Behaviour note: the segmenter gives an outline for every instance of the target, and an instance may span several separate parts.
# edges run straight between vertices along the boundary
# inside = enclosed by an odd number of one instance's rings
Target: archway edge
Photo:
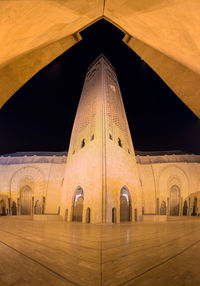
[[[44,175],[42,171],[39,168],[30,166],[20,167],[17,171],[16,170],[10,179],[10,191],[19,191],[21,179],[27,178],[33,181],[38,183],[38,187],[41,194],[44,194],[45,189],[44,186]]]
[[[0,42],[1,51],[0,64],[0,107],[27,81],[40,70],[80,40],[79,32],[96,21],[103,17],[128,34],[124,40],[141,58],[145,60],[176,94],[196,115],[200,116],[200,93],[199,89],[200,77],[200,53],[199,49],[200,45],[198,35],[200,27],[200,6],[198,0],[191,0],[189,4],[186,0],[181,1],[175,0],[168,1],[154,0],[144,1],[130,0],[126,1],[120,0],[105,0],[89,1],[79,0],[63,2],[57,0],[33,1],[18,0],[16,5],[16,1],[4,1],[0,4],[2,13],[1,21],[2,36]],[[187,17],[187,26],[184,24]],[[191,12],[188,18],[188,11]]]

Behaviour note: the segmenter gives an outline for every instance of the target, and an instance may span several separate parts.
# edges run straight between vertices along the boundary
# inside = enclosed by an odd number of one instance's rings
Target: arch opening
[[[187,216],[188,207],[187,204],[187,200],[184,201],[183,210],[183,216]]]
[[[173,185],[170,190],[170,215],[173,216],[179,216],[180,199],[180,190],[178,186],[177,185]]]
[[[120,222],[126,222],[131,221],[131,198],[129,190],[125,187],[123,187],[120,192]]]
[[[34,214],[42,214],[42,208],[40,200],[37,200],[35,203],[34,210]]]
[[[161,203],[160,211],[160,215],[166,215],[167,209],[166,203],[167,202],[163,201]]]
[[[21,215],[31,215],[32,211],[32,190],[30,186],[26,185],[24,186],[20,189],[20,193],[21,209]]]
[[[192,215],[193,216],[197,216],[197,197],[195,197],[193,201],[192,212],[191,216]]]
[[[75,192],[74,200],[73,202],[73,206],[72,221],[82,222],[83,212],[83,204],[84,198],[83,189],[80,187],[79,186]]]

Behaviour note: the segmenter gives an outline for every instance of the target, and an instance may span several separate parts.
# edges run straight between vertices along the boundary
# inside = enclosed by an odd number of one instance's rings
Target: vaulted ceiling
[[[124,42],[144,60],[148,63],[176,94],[196,115],[200,117],[200,4],[200,0],[93,0],[5,0],[0,2],[1,15],[0,20],[0,107],[28,80],[41,69],[76,43],[81,39],[79,32],[96,21],[103,17],[125,32]]]

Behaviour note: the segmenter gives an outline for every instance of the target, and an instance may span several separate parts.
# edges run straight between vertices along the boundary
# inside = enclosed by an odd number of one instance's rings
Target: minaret
[[[70,142],[63,188],[63,193],[61,209],[61,213],[67,221],[78,221],[96,223],[107,223],[125,221],[134,221],[140,219],[141,215],[141,188],[139,182],[134,150],[118,82],[115,71],[105,56],[100,55],[92,65],[88,68],[79,104],[74,123]]]

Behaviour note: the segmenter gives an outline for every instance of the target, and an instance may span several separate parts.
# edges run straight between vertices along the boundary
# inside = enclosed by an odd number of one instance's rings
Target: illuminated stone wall
[[[164,201],[166,204],[167,210],[167,214],[170,215],[170,190],[174,187],[172,186],[177,186],[180,191],[180,203],[179,201],[180,209],[179,207],[180,212],[179,215],[183,215],[183,206],[185,201],[187,201],[187,215],[192,215],[194,202],[195,198],[197,199],[197,212],[200,213],[200,155],[171,155],[155,156],[150,156],[137,156],[137,161],[139,170],[140,178],[142,184],[143,194],[143,200],[144,214],[159,214],[160,212],[161,203]]]
[[[200,213],[200,155],[154,155],[137,155],[136,158],[140,181],[142,189],[142,196],[141,205],[144,209],[144,215],[152,214],[159,214],[162,202],[166,201],[167,212],[170,216],[170,204],[167,203],[170,198],[170,190],[175,184],[180,190],[180,216],[182,213],[184,201],[187,201],[187,215],[192,215],[195,198],[197,198],[197,213]],[[10,156],[4,157],[0,156],[0,202],[3,202],[7,212],[8,206],[8,198],[11,198],[11,205],[13,201],[17,204],[17,200],[20,196],[20,189],[27,185],[31,187],[34,199],[34,203],[38,200],[42,201],[45,196],[45,213],[58,213],[58,210],[61,205],[61,196],[65,165],[66,165],[66,155],[60,156],[39,156],[41,155],[27,156],[22,155],[17,157],[13,154]],[[117,164],[114,160],[108,160],[112,170],[118,174],[118,178],[114,184],[114,189],[113,196],[108,201],[107,214],[110,220],[112,206],[117,208],[117,220],[119,223],[119,202],[120,190],[125,184],[131,192],[133,203],[133,207],[137,206],[137,198],[134,193],[134,189],[125,177],[127,177],[126,171],[122,172],[123,168],[120,169],[120,155],[129,167],[130,163],[130,155],[124,148],[123,151],[114,139],[107,142],[107,148],[114,151],[118,162]],[[85,147],[80,150],[79,163],[77,166],[76,160],[71,164],[76,164],[76,173],[81,172],[83,161],[87,155],[88,149],[93,154],[90,159],[88,157],[88,164],[91,165],[91,169],[83,175],[79,177],[79,181],[73,186],[73,190],[76,190],[77,184],[88,190],[87,196],[85,196],[83,221],[85,222],[86,218],[86,210],[88,206],[94,211],[93,205],[101,207],[101,204],[95,204],[94,200],[94,196],[98,190],[92,186],[93,182],[97,180],[94,170],[96,164],[95,155],[95,141],[91,141]],[[73,198],[67,202],[68,209],[72,208]],[[0,216],[2,213],[2,203],[0,203]],[[99,218],[93,214],[92,220]],[[159,200],[159,211],[157,206],[158,198]],[[109,175],[108,182],[110,181]]]
[[[60,156],[59,157],[53,156],[43,156],[37,155],[29,156],[17,155],[13,154],[10,156],[5,156],[0,157],[0,196],[3,195],[8,209],[8,199],[10,199],[10,207],[12,210],[13,202],[16,204],[17,209],[17,213],[19,214],[20,204],[20,192],[23,188],[27,186],[31,188],[32,204],[33,209],[37,200],[41,207],[44,205],[44,213],[58,213],[58,209],[60,205],[62,187],[63,179],[63,174],[66,162],[66,155]]]
[[[116,75],[113,68],[104,56],[100,56],[89,68],[85,81],[78,108],[73,128],[68,155],[64,185],[61,214],[65,217],[65,211],[69,214],[67,218],[68,222],[72,220],[74,197],[78,187],[82,187],[84,200],[83,209],[83,222],[85,222],[87,209],[91,209],[91,223],[112,222],[112,208],[117,209],[115,221],[119,222],[120,191],[124,186],[129,190],[130,194],[131,204],[137,211],[139,218],[142,214],[141,207],[141,190],[139,182],[133,146],[119,87]],[[131,220],[135,220],[134,215]]]
[[[135,154],[131,137],[121,94],[116,74],[112,66],[107,61],[103,61],[103,93],[105,105],[104,113],[105,121],[104,127],[105,137],[105,168],[106,176],[105,180],[106,186],[106,210],[107,222],[112,222],[112,209],[116,208],[116,222],[120,222],[120,192],[123,187],[129,190],[132,212],[130,220],[134,221],[141,218],[142,213],[141,208],[141,202],[142,192],[140,187],[137,167],[136,165]],[[137,215],[134,213],[137,212]]]
[[[66,168],[61,212],[64,217],[66,210],[68,210],[68,221],[72,221],[72,214],[73,210],[72,207],[76,190],[80,186],[83,190],[84,201],[83,210],[83,222],[86,222],[86,211],[89,207],[91,211],[91,222],[102,223],[102,210],[103,206],[102,189],[103,180],[102,179],[103,166],[102,161],[103,156],[102,151],[102,73],[101,64],[97,64],[91,68],[90,68],[86,76],[74,124],[71,137]]]

